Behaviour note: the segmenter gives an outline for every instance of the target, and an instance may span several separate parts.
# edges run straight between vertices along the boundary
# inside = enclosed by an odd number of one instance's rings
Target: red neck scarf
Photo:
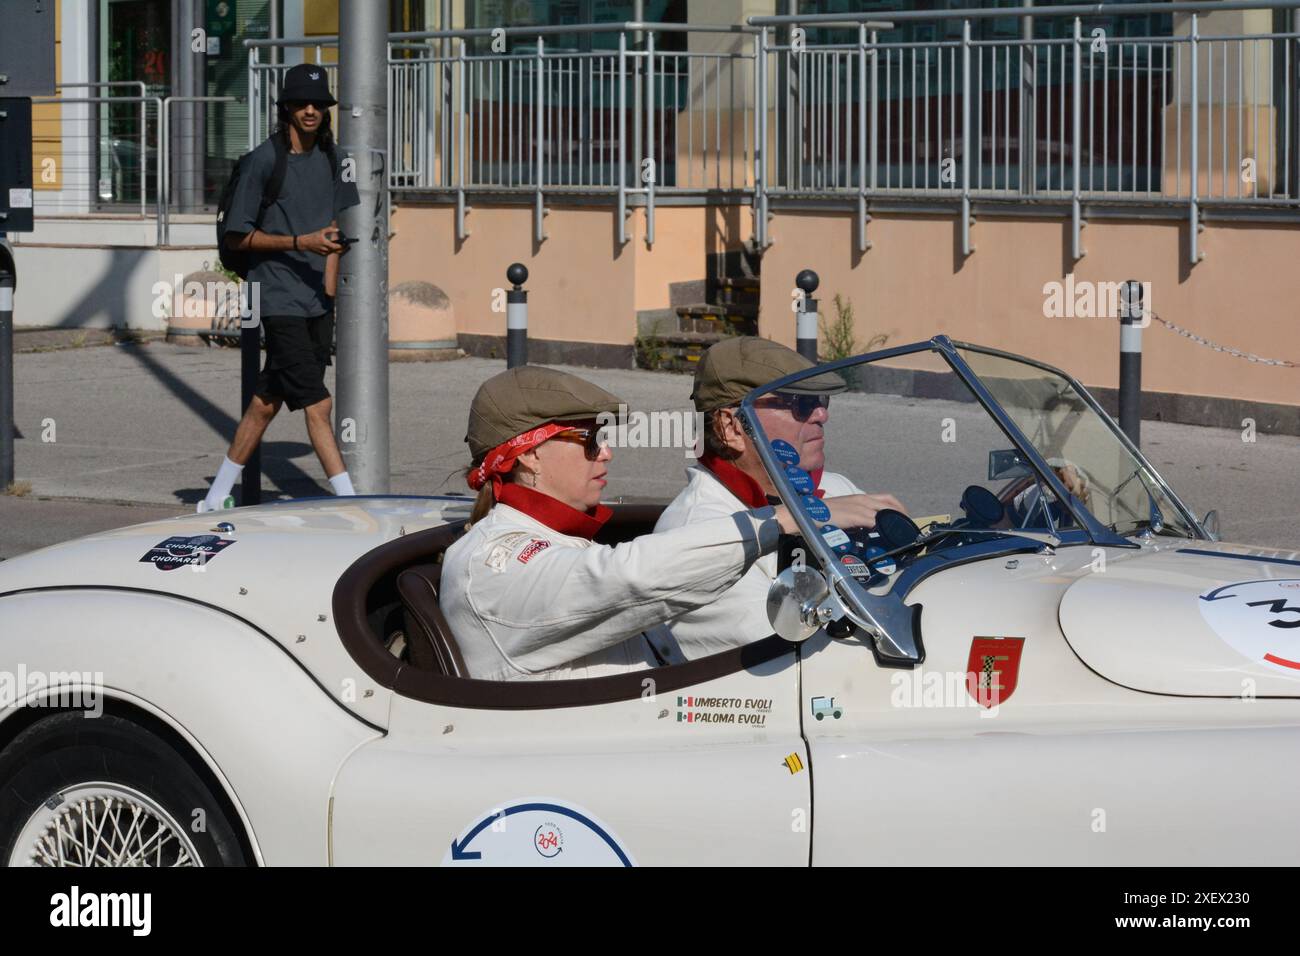
[[[548,495],[512,482],[502,482],[496,486],[496,500],[501,503],[520,511],[559,533],[591,540],[612,515],[612,511],[604,505],[599,505],[587,512],[577,510]]]
[[[770,502],[768,497],[759,484],[751,477],[732,463],[707,452],[700,456],[699,463],[708,470],[738,499],[749,508],[757,508],[766,507]],[[819,485],[824,469],[818,469],[810,473],[815,487],[815,494],[819,499],[825,495]]]

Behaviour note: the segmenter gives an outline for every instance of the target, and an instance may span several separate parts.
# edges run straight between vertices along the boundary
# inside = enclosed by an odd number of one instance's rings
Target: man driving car
[[[777,493],[739,419],[737,406],[748,393],[781,377],[813,368],[813,363],[786,347],[766,339],[745,336],[725,340],[710,347],[697,366],[691,398],[704,419],[702,453],[697,463],[687,468],[688,483],[661,516],[654,530],[664,531],[735,512],[739,508],[763,508]],[[826,470],[825,427],[831,396],[847,389],[844,380],[829,372],[796,382],[791,388],[762,396],[754,405],[769,441],[784,440],[796,449],[800,467],[810,474],[820,498],[864,493],[844,476]],[[766,596],[777,571],[777,555],[771,554],[758,559],[735,585],[716,601],[675,619],[669,626],[685,657],[695,659],[758,640],[773,633],[766,612]],[[878,509],[905,510],[892,494],[868,495]],[[874,525],[874,512],[867,525]]]

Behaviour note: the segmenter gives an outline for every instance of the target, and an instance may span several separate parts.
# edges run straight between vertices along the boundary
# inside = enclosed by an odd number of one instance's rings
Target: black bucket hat
[[[324,103],[330,106],[336,105],[337,101],[330,91],[326,70],[323,66],[314,64],[300,64],[289,69],[285,74],[282,88],[277,103],[300,102]]]

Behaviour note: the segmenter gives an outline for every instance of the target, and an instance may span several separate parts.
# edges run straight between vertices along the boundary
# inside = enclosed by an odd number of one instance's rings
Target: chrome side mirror
[[[781,572],[770,586],[766,604],[768,618],[776,634],[788,641],[797,643],[808,639],[833,618],[833,611],[823,605],[830,594],[826,580],[820,573],[806,566],[798,567],[792,566]]]
[[[1217,542],[1221,540],[1220,522],[1219,513],[1215,510],[1210,510],[1201,522],[1202,526],[1209,536],[1210,540]]]

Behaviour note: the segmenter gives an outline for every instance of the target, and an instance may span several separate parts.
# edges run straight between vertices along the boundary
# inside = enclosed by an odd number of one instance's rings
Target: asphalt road
[[[17,473],[31,488],[27,497],[0,497],[0,558],[83,534],[190,510],[205,493],[237,424],[239,361],[234,349],[176,347],[157,342],[19,354],[16,359]],[[1268,435],[1246,443],[1237,431],[1147,421],[1142,428],[1144,449],[1167,480],[1197,513],[1219,509],[1225,540],[1300,549],[1300,438]],[[832,406],[831,467],[849,474],[870,490],[889,490],[926,511],[931,500],[955,498],[951,475],[934,466],[942,419],[952,418],[961,436],[984,427],[981,412],[971,406],[878,395],[838,396]],[[469,461],[463,438],[469,401],[480,382],[503,368],[503,362],[468,358],[450,362],[391,365],[392,492],[430,494],[467,491],[461,476]],[[307,439],[302,415],[285,412],[269,428],[264,445],[265,497],[303,497],[330,493]],[[680,448],[621,448],[611,466],[607,496],[669,499],[681,488],[686,457]],[[688,410],[690,378],[646,371],[573,369],[645,412]]]

